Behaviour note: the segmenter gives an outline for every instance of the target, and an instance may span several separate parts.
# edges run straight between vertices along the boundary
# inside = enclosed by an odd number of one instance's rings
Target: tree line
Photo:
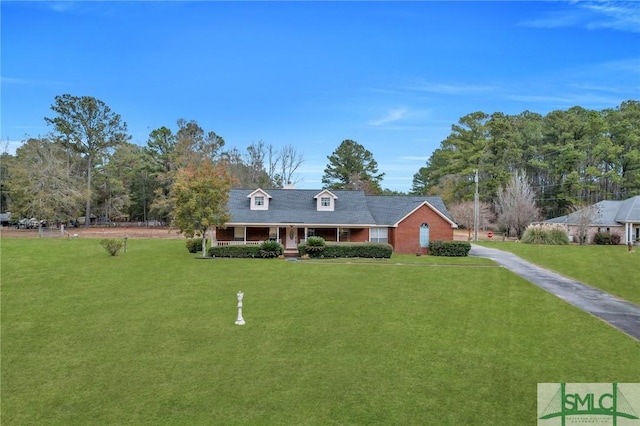
[[[251,187],[274,188],[296,180],[296,171],[303,162],[303,155],[290,145],[278,149],[262,141],[252,143],[243,151],[235,147],[228,148],[223,138],[212,131],[206,131],[194,120],[178,119],[176,131],[164,126],[150,132],[145,146],[130,143],[126,123],[102,101],[88,96],[79,97],[66,94],[56,97],[51,109],[55,114],[44,119],[53,129],[47,137],[29,138],[16,151],[16,156],[3,152],[0,164],[0,201],[3,211],[11,210],[14,217],[33,217],[66,223],[80,218],[94,218],[100,222],[123,221],[152,221],[169,222],[175,209],[176,192],[172,190],[181,176],[185,179],[198,168],[217,176],[214,182],[221,187]]]
[[[412,194],[439,194],[448,205],[473,199],[475,187],[473,178],[475,169],[479,174],[480,201],[493,203],[499,194],[498,189],[505,186],[516,171],[523,174],[535,193],[535,201],[545,219],[566,214],[577,206],[592,204],[606,199],[617,200],[640,194],[640,102],[629,99],[615,108],[596,111],[577,106],[566,110],[553,111],[545,115],[525,111],[517,115],[508,115],[498,112],[491,114],[476,112],[466,115],[453,125],[451,133],[432,154],[426,164],[413,177]]]
[[[252,143],[244,150],[227,146],[223,137],[203,128],[194,120],[177,119],[175,130],[163,126],[150,132],[145,146],[130,143],[126,123],[102,101],[87,96],[79,97],[67,95],[56,96],[51,108],[54,114],[44,119],[53,129],[47,137],[28,138],[13,156],[5,152],[0,159],[0,201],[3,211],[10,210],[18,217],[35,217],[64,222],[80,217],[94,217],[103,222],[123,220],[169,222],[176,212],[176,182],[178,178],[207,179],[197,174],[198,169],[208,170],[217,177],[211,183],[220,187],[277,188],[297,181],[296,172],[303,162],[303,155],[291,144],[279,149],[262,141]],[[410,195],[440,195],[461,225],[468,225],[469,207],[475,191],[474,175],[477,169],[482,222],[496,214],[502,192],[516,175],[530,186],[542,218],[565,214],[573,208],[607,199],[623,199],[640,193],[640,102],[629,100],[615,108],[597,111],[576,107],[551,112],[545,116],[528,111],[516,115],[476,112],[466,115],[453,125],[451,132],[414,176]],[[371,152],[355,141],[346,138],[330,156],[322,178],[323,188],[362,190],[370,194],[401,194],[381,188],[383,176]]]

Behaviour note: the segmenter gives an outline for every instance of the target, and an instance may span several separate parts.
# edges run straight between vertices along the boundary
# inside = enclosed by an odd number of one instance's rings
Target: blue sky
[[[507,2],[340,2],[223,2],[193,1],[85,2],[1,1],[1,140],[11,153],[26,137],[45,136],[51,129],[43,122],[56,95],[93,96],[103,101],[127,122],[133,142],[145,145],[150,131],[165,125],[175,130],[177,119],[195,120],[207,131],[214,131],[239,150],[259,140],[277,147],[292,144],[305,159],[297,175],[299,188],[318,188],[328,157],[344,139],[353,139],[372,152],[381,172],[386,173],[382,187],[408,192],[414,175],[462,116],[477,111],[516,114],[526,110],[543,114],[577,105],[596,110],[615,107],[625,100],[640,99],[640,2],[581,1]]]

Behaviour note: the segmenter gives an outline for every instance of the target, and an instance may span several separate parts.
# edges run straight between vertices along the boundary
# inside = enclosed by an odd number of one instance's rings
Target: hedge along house
[[[614,233],[620,235],[622,244],[640,242],[640,196],[635,196],[625,200],[619,201],[604,200],[593,205],[595,213],[589,225],[587,240],[592,241],[595,233],[600,232]],[[546,223],[551,223],[562,224],[566,226],[570,236],[575,241],[577,241],[582,214],[582,209],[568,215],[562,216],[544,221]]]
[[[230,193],[228,207],[231,218],[224,229],[216,229],[215,245],[257,244],[270,239],[282,243],[288,252],[297,251],[297,246],[311,236],[319,236],[330,242],[382,242],[391,244],[397,253],[426,253],[429,240],[453,240],[453,232],[457,227],[440,197],[400,196],[368,196],[362,191],[287,189],[232,189]]]

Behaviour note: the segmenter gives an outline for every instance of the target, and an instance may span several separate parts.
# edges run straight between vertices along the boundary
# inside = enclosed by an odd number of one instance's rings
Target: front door
[[[288,226],[286,230],[285,248],[288,249],[297,249],[297,228],[292,226]]]

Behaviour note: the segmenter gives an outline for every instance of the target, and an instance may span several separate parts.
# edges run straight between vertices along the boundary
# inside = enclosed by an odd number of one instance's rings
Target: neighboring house
[[[440,197],[428,196],[370,196],[361,191],[288,189],[248,190],[235,189],[230,191],[228,207],[231,218],[224,229],[216,229],[216,245],[257,244],[269,239],[281,242],[287,251],[293,251],[310,236],[321,236],[327,241],[338,242],[382,242],[391,244],[397,253],[425,253],[429,240],[453,240],[453,230],[457,227]]]
[[[614,201],[604,200],[592,206],[596,209],[589,227],[588,241],[592,241],[593,235],[597,232],[605,232],[616,233],[621,236],[621,243],[635,242],[640,241],[640,196],[637,196],[621,201]],[[578,232],[578,227],[581,217],[585,216],[582,209],[567,215],[547,220],[544,223],[554,223],[566,225],[570,236],[577,240]]]

